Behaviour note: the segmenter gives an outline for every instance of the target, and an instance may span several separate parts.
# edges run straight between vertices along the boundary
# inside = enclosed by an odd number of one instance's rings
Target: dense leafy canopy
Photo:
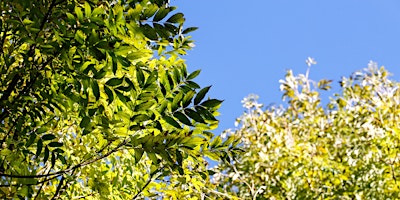
[[[231,163],[224,162],[215,168],[214,183],[218,185],[219,192],[246,199],[400,199],[400,145],[399,141],[400,133],[400,84],[388,78],[388,73],[383,67],[378,68],[376,63],[370,62],[368,68],[341,80],[341,93],[334,95],[326,105],[322,106],[319,90],[329,90],[331,81],[325,80],[314,82],[308,78],[308,73],[295,76],[290,70],[286,75],[285,79],[280,81],[283,98],[287,100],[283,106],[270,106],[264,110],[262,104],[257,103],[257,96],[252,95],[244,99],[244,107],[248,109],[238,120],[239,128],[235,131],[226,131],[225,135],[236,135],[241,137],[245,152],[241,154]]]
[[[218,123],[215,117],[221,100],[205,98],[210,87],[202,88],[193,80],[200,72],[187,73],[185,62],[179,57],[194,45],[187,34],[197,28],[183,28],[184,15],[174,11],[168,0],[120,0],[116,1],[96,0],[40,0],[36,1],[16,0],[2,0],[0,4],[0,67],[1,73],[0,92],[0,198],[70,199],[75,198],[132,199],[156,196],[165,198],[196,199],[207,192],[203,187],[209,180],[204,154],[213,159],[228,158],[233,147],[228,143],[221,144],[219,136],[212,142],[213,134],[207,131],[215,129]]]

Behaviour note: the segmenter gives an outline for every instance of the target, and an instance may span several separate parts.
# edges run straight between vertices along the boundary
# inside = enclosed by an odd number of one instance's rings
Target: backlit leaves
[[[0,199],[71,199],[85,197],[100,199],[143,199],[156,197],[178,199],[195,199],[205,195],[204,187],[209,178],[205,153],[214,158],[222,157],[229,151],[228,146],[211,149],[209,144],[214,135],[208,131],[217,127],[216,117],[220,100],[205,99],[210,87],[203,88],[193,80],[199,75],[200,69],[189,74],[183,59],[178,57],[194,46],[187,34],[197,28],[192,27],[184,29],[184,13],[176,12],[168,0],[146,1],[61,1],[45,0],[40,3],[18,0],[0,3],[0,10],[4,11],[0,17],[0,70],[2,74],[1,87],[0,132],[1,143],[0,156]]]

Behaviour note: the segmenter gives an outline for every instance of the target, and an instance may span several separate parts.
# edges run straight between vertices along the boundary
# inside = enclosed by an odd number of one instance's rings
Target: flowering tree
[[[280,86],[286,106],[271,106],[264,110],[262,104],[257,103],[257,95],[251,95],[243,100],[244,107],[248,110],[238,119],[239,128],[235,132],[229,131],[225,133],[242,137],[242,144],[245,151],[236,157],[235,161],[222,163],[214,169],[214,182],[219,185],[218,191],[247,199],[257,199],[261,198],[276,199],[393,199],[400,198],[400,159],[399,141],[400,133],[400,84],[388,78],[388,73],[383,67],[378,68],[376,63],[370,62],[366,70],[353,73],[350,77],[340,80],[341,92],[332,96],[326,106],[321,106],[320,90],[329,90],[331,81],[325,80],[313,81],[308,78],[308,73],[295,76],[292,71],[288,71]],[[308,59],[307,63],[309,67],[316,62],[312,59]]]

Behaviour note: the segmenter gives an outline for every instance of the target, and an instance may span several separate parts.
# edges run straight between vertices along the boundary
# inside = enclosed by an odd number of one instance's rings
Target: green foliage
[[[331,81],[325,80],[314,82],[308,79],[308,74],[295,76],[290,70],[286,75],[285,79],[280,81],[284,99],[287,99],[285,106],[271,106],[264,110],[262,105],[257,102],[257,96],[252,95],[244,99],[244,106],[247,110],[238,120],[239,129],[233,132],[227,131],[222,136],[233,135],[240,137],[244,152],[236,155],[235,160],[222,163],[214,169],[213,182],[218,185],[216,191],[245,199],[400,199],[400,172],[399,147],[400,121],[399,117],[400,109],[400,84],[388,78],[388,72],[382,67],[378,69],[377,64],[372,62],[365,71],[355,73],[348,78],[343,78],[341,82],[341,93],[335,94],[325,106],[321,106],[321,99],[318,89],[327,90]]]
[[[177,199],[199,199],[204,193],[209,177],[205,155],[215,159],[225,158],[230,155],[229,143],[223,147],[211,145],[213,134],[207,131],[217,128],[218,122],[215,117],[221,101],[214,99],[204,99],[210,87],[202,88],[193,81],[200,71],[188,74],[184,60],[179,59],[194,45],[187,34],[197,28],[193,27],[183,29],[184,15],[174,10],[167,0],[117,1],[95,0],[88,1],[68,0],[64,1],[46,0],[32,2],[24,0],[6,0],[0,2],[0,68],[1,72],[0,93],[0,198],[43,199],[59,198],[64,199],[82,198],[93,199],[129,199],[157,197]]]

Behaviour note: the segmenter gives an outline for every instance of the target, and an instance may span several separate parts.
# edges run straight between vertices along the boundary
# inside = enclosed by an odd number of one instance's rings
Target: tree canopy
[[[195,27],[184,28],[184,14],[175,11],[168,0],[120,0],[116,1],[96,0],[40,0],[36,1],[16,0],[2,0],[0,4],[0,68],[1,72],[0,91],[0,198],[57,199],[87,198],[92,199],[129,199],[159,197],[180,199],[199,198],[209,192],[203,186],[208,183],[209,177],[205,156],[214,159],[229,158],[234,149],[231,144],[233,140],[222,143],[221,137],[216,137],[209,131],[217,127],[217,110],[222,101],[206,97],[210,87],[201,88],[193,79],[199,75],[199,70],[188,73],[185,62],[180,56],[193,47],[193,42],[188,35]]]
[[[243,105],[246,109],[245,113],[237,120],[238,130],[228,131],[223,135],[236,135],[242,138],[242,146],[245,151],[237,156],[233,162],[223,162],[214,168],[215,173],[213,177],[214,183],[219,185],[217,191],[244,199],[400,199],[400,156],[399,151],[400,121],[399,117],[400,109],[400,83],[390,79],[389,74],[383,67],[379,68],[376,63],[370,62],[367,69],[356,72],[340,81],[341,92],[333,95],[327,103],[323,105],[320,90],[330,90],[330,80],[322,80],[315,82],[308,78],[310,67],[305,74],[295,75],[289,70],[284,79],[280,81],[284,100],[283,105],[271,105],[264,109],[263,105],[257,102],[257,95],[251,95],[243,100]],[[308,62],[309,66],[316,62]]]

